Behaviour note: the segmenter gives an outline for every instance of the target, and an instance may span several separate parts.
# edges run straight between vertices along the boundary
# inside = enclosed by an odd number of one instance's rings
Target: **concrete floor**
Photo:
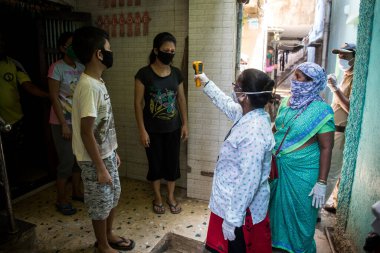
[[[152,194],[149,183],[140,181],[122,178],[122,195],[117,209],[117,213],[113,228],[117,234],[133,239],[136,243],[135,249],[131,252],[148,253],[167,233],[171,232],[197,241],[204,242],[206,236],[209,216],[208,203],[204,201],[192,199],[185,197],[185,190],[181,189],[177,190],[177,200],[181,203],[183,210],[180,214],[171,214],[166,206],[166,214],[158,215],[153,213],[151,204]],[[26,198],[17,200],[13,206],[16,218],[32,223],[36,225],[36,253],[56,253],[93,252],[95,239],[90,221],[83,203],[74,201],[72,205],[79,210],[74,216],[65,216],[56,211],[54,206],[56,193],[54,185],[52,185]],[[315,236],[318,253],[331,253],[324,231],[324,227],[333,225],[335,221],[335,216],[322,211],[322,222],[317,226]]]

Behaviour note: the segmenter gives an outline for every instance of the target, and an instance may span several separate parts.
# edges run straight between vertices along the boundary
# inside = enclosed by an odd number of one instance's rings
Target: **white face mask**
[[[342,71],[347,71],[353,66],[350,66],[349,61],[345,59],[339,59],[339,66]]]
[[[269,93],[273,93],[272,91],[268,91],[256,92],[237,92],[233,91],[231,95],[232,98],[234,102],[239,103],[238,99],[239,97],[240,99],[241,95],[238,97],[236,93],[243,94],[250,94],[248,95],[255,94],[260,94]]]
[[[232,91],[232,92],[231,96],[233,100],[235,103],[239,103],[238,100],[238,99],[237,95],[235,91]]]

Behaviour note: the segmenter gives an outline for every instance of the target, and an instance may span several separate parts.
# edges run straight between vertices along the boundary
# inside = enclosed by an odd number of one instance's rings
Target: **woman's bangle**
[[[317,183],[318,182],[326,185],[327,183],[327,181],[322,179],[318,179]]]

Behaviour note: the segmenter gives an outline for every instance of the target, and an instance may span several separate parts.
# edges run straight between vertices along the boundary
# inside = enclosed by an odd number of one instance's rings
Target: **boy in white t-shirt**
[[[134,241],[113,234],[112,225],[121,190],[119,177],[117,168],[120,164],[120,158],[116,152],[117,146],[116,134],[110,98],[104,82],[101,77],[104,70],[111,67],[113,62],[113,56],[110,48],[109,37],[105,31],[94,27],[81,27],[74,32],[72,46],[77,57],[85,66],[84,72],[81,76],[74,93],[72,114],[73,134],[73,151],[82,170],[82,178],[84,186],[84,200],[91,218],[95,234],[97,240],[95,245],[100,253],[116,253],[115,249],[124,251],[133,249],[135,245]]]

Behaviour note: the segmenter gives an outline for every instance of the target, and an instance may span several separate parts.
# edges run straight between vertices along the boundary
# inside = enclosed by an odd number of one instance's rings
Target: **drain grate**
[[[166,234],[150,252],[151,253],[205,253],[209,252],[204,247],[204,243],[201,242],[193,239],[189,238],[176,234],[170,232]]]

